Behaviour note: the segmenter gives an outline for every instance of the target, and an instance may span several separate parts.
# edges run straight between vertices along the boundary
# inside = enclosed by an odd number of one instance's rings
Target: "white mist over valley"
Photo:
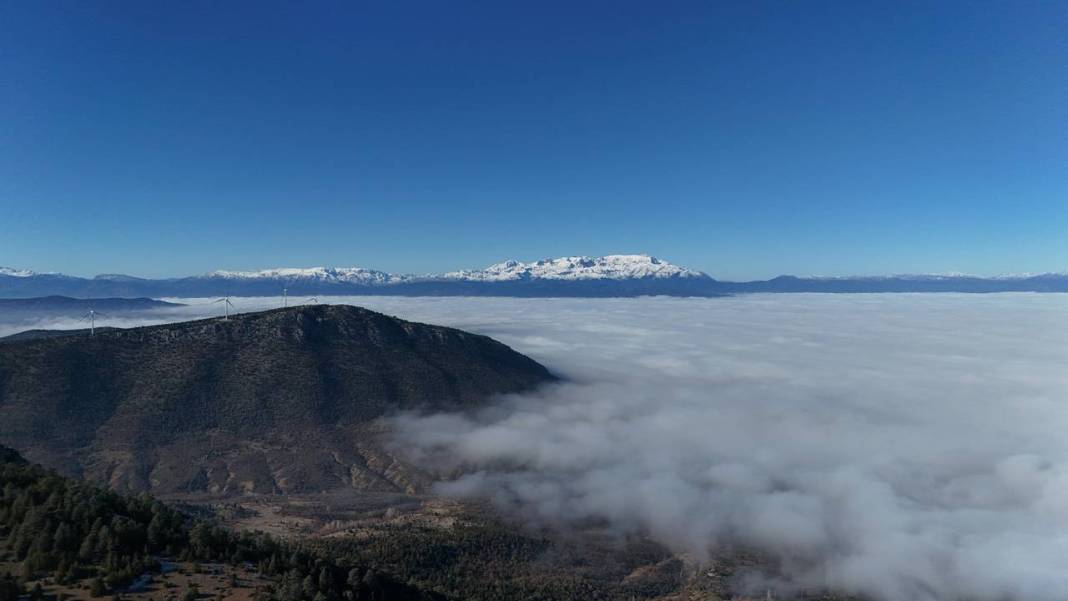
[[[829,588],[894,601],[917,599],[1057,599],[1068,586],[1068,413],[1068,311],[1063,296],[1052,294],[946,295],[803,295],[781,294],[709,299],[654,298],[594,299],[323,297],[318,302],[355,304],[406,319],[448,325],[492,336],[548,366],[565,381],[528,395],[509,396],[479,414],[406,415],[395,418],[396,441],[419,463],[443,470],[462,467],[464,475],[436,486],[441,495],[488,498],[534,523],[568,524],[587,519],[603,520],[619,532],[642,532],[675,550],[701,559],[724,546],[757,550],[774,566],[756,584],[783,590]],[[223,307],[209,299],[177,299],[188,305],[137,318],[104,320],[96,325],[127,326],[220,315]],[[0,335],[32,327],[85,327],[85,323],[54,321],[0,325]],[[238,311],[280,306],[275,298],[234,298]]]

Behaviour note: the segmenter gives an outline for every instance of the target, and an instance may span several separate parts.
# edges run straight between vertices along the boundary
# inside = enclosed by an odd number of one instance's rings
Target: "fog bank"
[[[971,295],[759,295],[717,299],[534,299],[345,297],[318,300],[357,304],[405,318],[455,326],[492,336],[546,364],[569,382],[528,395],[507,397],[480,415],[406,416],[397,420],[399,442],[418,460],[439,467],[466,465],[467,475],[439,486],[441,494],[489,497],[534,519],[562,522],[584,518],[604,519],[618,529],[642,531],[677,550],[698,554],[726,543],[760,548],[782,566],[777,587],[832,588],[893,601],[940,599],[1062,599],[1068,583],[1068,296],[1033,294]],[[190,307],[98,325],[135,325],[219,314],[222,307],[192,298]],[[233,299],[240,310],[277,306],[276,299]]]
[[[620,528],[640,529],[676,549],[696,553],[726,542],[757,547],[782,565],[779,587],[829,588],[897,601],[924,599],[1061,599],[1068,588],[1068,397],[1068,317],[1064,297],[1052,295],[824,296],[795,295],[703,300],[657,299],[619,300],[393,300],[371,304],[402,316],[452,324],[492,334],[572,380],[537,394],[504,399],[499,407],[477,416],[441,415],[400,419],[402,441],[428,463],[476,466],[468,475],[439,487],[444,495],[485,495],[541,519],[604,518]]]

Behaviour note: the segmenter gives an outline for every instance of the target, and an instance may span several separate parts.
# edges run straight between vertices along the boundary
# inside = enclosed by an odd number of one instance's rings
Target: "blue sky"
[[[0,4],[0,265],[88,275],[107,271],[156,276],[275,266],[357,265],[404,272],[425,272],[568,254],[650,253],[728,280],[780,275],[964,271],[983,274],[1068,269],[1068,7],[1064,2],[545,2],[131,3],[58,1]]]

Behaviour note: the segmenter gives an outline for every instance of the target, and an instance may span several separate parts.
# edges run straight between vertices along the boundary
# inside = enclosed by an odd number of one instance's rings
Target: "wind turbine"
[[[288,305],[287,288],[283,287],[283,306],[285,309]]]
[[[229,309],[234,306],[230,299],[229,295],[224,297],[216,300],[211,304],[222,302],[224,307],[224,320],[228,320],[229,316]]]
[[[95,335],[95,320],[97,316],[104,317],[108,317],[104,314],[98,312],[91,308],[90,308],[85,315],[78,321],[84,321],[88,320],[90,323],[90,335],[91,337]]]

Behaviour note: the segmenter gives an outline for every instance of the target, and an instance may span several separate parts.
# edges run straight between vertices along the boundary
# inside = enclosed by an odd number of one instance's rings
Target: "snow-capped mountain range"
[[[10,268],[4,267],[0,267],[0,276],[17,277],[31,277],[37,274],[35,272],[28,270]]]
[[[452,280],[488,282],[517,281],[541,279],[550,280],[621,280],[655,278],[708,278],[703,272],[686,269],[647,255],[611,255],[597,258],[582,256],[564,257],[527,263],[511,260],[495,264],[481,270],[447,272],[441,278]]]
[[[291,294],[381,295],[434,296],[625,297],[646,295],[703,296],[760,292],[990,292],[1025,291],[1068,292],[1068,273],[1007,275],[987,278],[962,274],[943,274],[837,277],[807,277],[781,276],[768,280],[744,282],[719,281],[702,272],[681,267],[649,255],[610,255],[601,257],[573,256],[526,262],[509,260],[481,269],[422,275],[396,274],[359,267],[278,268],[253,271],[216,271],[186,278],[148,279],[112,274],[86,278],[0,267],[0,296],[9,298],[51,295],[144,297],[251,296],[274,296],[287,288]]]
[[[302,280],[337,283],[352,283],[366,285],[381,285],[397,283],[410,280],[412,276],[390,274],[385,272],[357,267],[338,268],[314,267],[312,268],[277,268],[254,271],[232,271],[220,270],[211,272],[205,277],[225,278],[239,280]]]
[[[686,269],[647,255],[610,255],[601,257],[573,256],[527,262],[510,260],[495,264],[483,269],[454,271],[441,274],[416,275],[391,273],[358,267],[338,268],[317,267],[307,268],[278,268],[253,271],[228,271],[222,270],[210,272],[206,277],[227,278],[239,280],[279,279],[374,285],[383,285],[423,281],[450,281],[495,282],[522,281],[541,279],[550,280],[623,280],[653,278],[704,278],[708,276],[702,272]]]
[[[243,281],[282,280],[296,282],[314,282],[328,284],[353,284],[371,286],[380,286],[422,282],[515,282],[541,280],[565,281],[594,280],[632,280],[674,278],[707,278],[707,274],[683,268],[647,255],[611,255],[602,257],[572,256],[528,262],[509,260],[476,270],[461,270],[438,274],[415,275],[409,274],[396,274],[358,267],[333,268],[327,267],[297,268],[276,268],[253,271],[216,270],[200,277]]]

